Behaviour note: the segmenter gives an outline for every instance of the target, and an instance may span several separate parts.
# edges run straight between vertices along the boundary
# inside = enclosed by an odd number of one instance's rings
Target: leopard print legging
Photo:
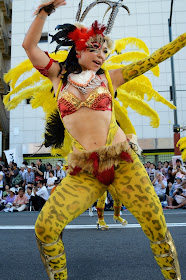
[[[46,203],[39,215],[35,225],[36,236],[44,243],[51,243],[58,240],[60,234],[68,223],[77,217],[90,207],[97,199],[101,197],[108,187],[102,184],[91,174],[80,173],[75,176],[68,175],[57,188]],[[115,178],[112,184],[115,189],[120,200],[137,219],[147,237],[152,241],[160,241],[164,239],[167,228],[160,201],[157,196],[145,170],[137,155],[133,153],[133,163],[127,163],[123,161],[118,166],[115,171]],[[62,240],[61,239],[54,245],[45,247],[44,252],[49,256],[56,256],[64,251],[64,246]],[[66,266],[66,259],[65,255],[50,261],[50,267],[56,270]],[[169,246],[166,242],[165,244],[151,246],[154,253],[158,254],[169,251]],[[169,266],[171,267],[173,263],[173,258],[168,256],[163,258],[156,259],[160,267]],[[166,271],[161,271],[166,279],[175,279],[176,275],[174,269]],[[64,269],[64,272],[56,273],[54,279],[67,279],[67,269]]]

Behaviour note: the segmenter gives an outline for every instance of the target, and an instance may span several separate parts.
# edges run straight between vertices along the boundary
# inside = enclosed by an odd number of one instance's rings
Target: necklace
[[[85,70],[87,71],[83,71],[79,74],[75,74],[71,73],[68,77],[68,83],[70,84],[79,90],[82,94],[86,94],[88,89],[93,89],[100,86],[102,82],[101,78],[95,74],[95,72],[91,70]]]

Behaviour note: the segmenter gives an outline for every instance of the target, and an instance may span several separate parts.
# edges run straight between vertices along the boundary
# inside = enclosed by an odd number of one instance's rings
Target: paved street
[[[67,260],[69,280],[150,280],[164,280],[150,250],[148,240],[144,235],[136,220],[128,211],[124,211],[123,214],[130,224],[125,227],[113,224],[112,212],[105,212],[105,220],[110,227],[109,231],[96,230],[96,212],[94,217],[89,217],[87,211],[71,223],[64,232],[63,238],[67,255]],[[0,233],[1,247],[0,270],[0,279],[5,280],[46,280],[48,279],[41,261],[34,237],[34,224],[37,217],[38,213],[34,212],[25,212],[23,213],[0,213]],[[179,210],[165,210],[166,219],[178,250],[180,263],[182,274],[182,279],[186,280],[186,211],[181,209]]]

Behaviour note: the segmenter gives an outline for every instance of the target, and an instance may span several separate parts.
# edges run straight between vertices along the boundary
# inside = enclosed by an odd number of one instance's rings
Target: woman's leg
[[[52,194],[42,209],[37,219],[35,226],[36,237],[42,260],[45,266],[49,279],[67,279],[66,258],[64,251],[64,246],[61,239],[61,234],[65,226],[70,222],[77,217],[93,204],[106,190],[107,187],[99,182],[93,175],[83,173],[75,176],[71,176],[69,175],[63,179],[61,183]]]
[[[108,190],[110,193],[114,201],[114,214],[113,218],[115,222],[119,222],[123,225],[127,225],[129,223],[126,220],[121,218],[120,213],[122,204],[115,189],[116,188],[112,186],[114,185],[110,185],[108,189]]]
[[[107,192],[104,192],[104,193],[98,200],[96,208],[97,208],[98,221],[97,222],[97,229],[99,229],[99,226],[100,224],[101,230],[108,230],[109,228],[106,224],[104,220],[104,215],[105,201],[107,196]]]
[[[151,242],[151,247],[154,254],[156,260],[166,280],[167,279],[173,279],[180,280],[181,276],[179,267],[175,245],[167,228],[161,204],[157,196],[146,172],[144,168],[137,155],[135,153],[133,156],[133,163],[128,163],[122,162],[116,170],[115,173],[115,179],[113,183],[115,187],[121,202],[125,205],[130,212],[136,217],[140,224],[144,232]]]

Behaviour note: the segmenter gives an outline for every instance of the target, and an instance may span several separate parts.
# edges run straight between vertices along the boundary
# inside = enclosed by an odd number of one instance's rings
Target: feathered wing
[[[115,41],[115,47],[112,53],[116,51],[117,53],[121,53],[125,49],[127,45],[133,46],[137,49],[144,51],[144,53],[148,54],[149,56],[149,50],[146,44],[140,39],[133,37],[126,37],[128,38],[119,39]]]
[[[133,126],[128,117],[127,107],[130,107],[138,113],[142,115],[146,116],[150,118],[150,125],[153,127],[159,127],[159,117],[156,111],[149,106],[147,102],[153,98],[156,102],[160,102],[172,109],[177,109],[174,105],[168,101],[156,91],[154,90],[150,81],[146,76],[142,75],[124,84],[117,89],[117,97],[118,101],[113,103],[115,104],[116,118],[119,123],[123,130],[127,134],[135,134],[135,130]],[[149,56],[149,52],[148,48],[145,43],[141,40],[133,37],[128,37],[130,38],[120,39],[115,41],[115,47],[111,55],[108,59],[103,65],[103,69],[112,70],[122,68],[125,66],[123,63],[128,62],[134,62]],[[159,76],[159,66],[156,66],[151,70],[155,76]],[[126,52],[126,46],[129,45],[135,47],[135,51]],[[125,125],[122,124],[121,117],[118,116],[122,114],[122,118]],[[126,130],[130,131],[132,132],[126,132]],[[121,108],[121,102],[123,106]],[[125,51],[124,53],[121,52]]]
[[[151,126],[155,128],[159,126],[159,118],[158,113],[154,110],[144,101],[140,98],[134,95],[132,96],[128,94],[129,93],[124,90],[120,89],[119,88],[117,92],[118,94],[118,98],[122,103],[125,108],[130,107],[134,110],[141,115],[147,116],[151,119],[150,124]]]
[[[7,110],[15,109],[24,99],[30,99],[30,103],[33,109],[40,107],[42,107],[45,114],[46,127],[44,145],[49,148],[49,142],[51,143],[52,149],[51,151],[53,155],[58,155],[56,154],[64,155],[69,153],[71,148],[71,141],[65,131],[64,125],[62,123],[58,112],[56,99],[54,97],[52,82],[46,77],[40,74],[40,72],[35,69],[29,59],[27,59],[12,69],[6,74],[4,76],[5,83],[9,83],[12,89],[4,98],[4,103]],[[68,51],[59,51],[57,54],[53,53],[49,56],[59,62],[64,62],[68,54]],[[64,133],[66,137],[64,139]]]

